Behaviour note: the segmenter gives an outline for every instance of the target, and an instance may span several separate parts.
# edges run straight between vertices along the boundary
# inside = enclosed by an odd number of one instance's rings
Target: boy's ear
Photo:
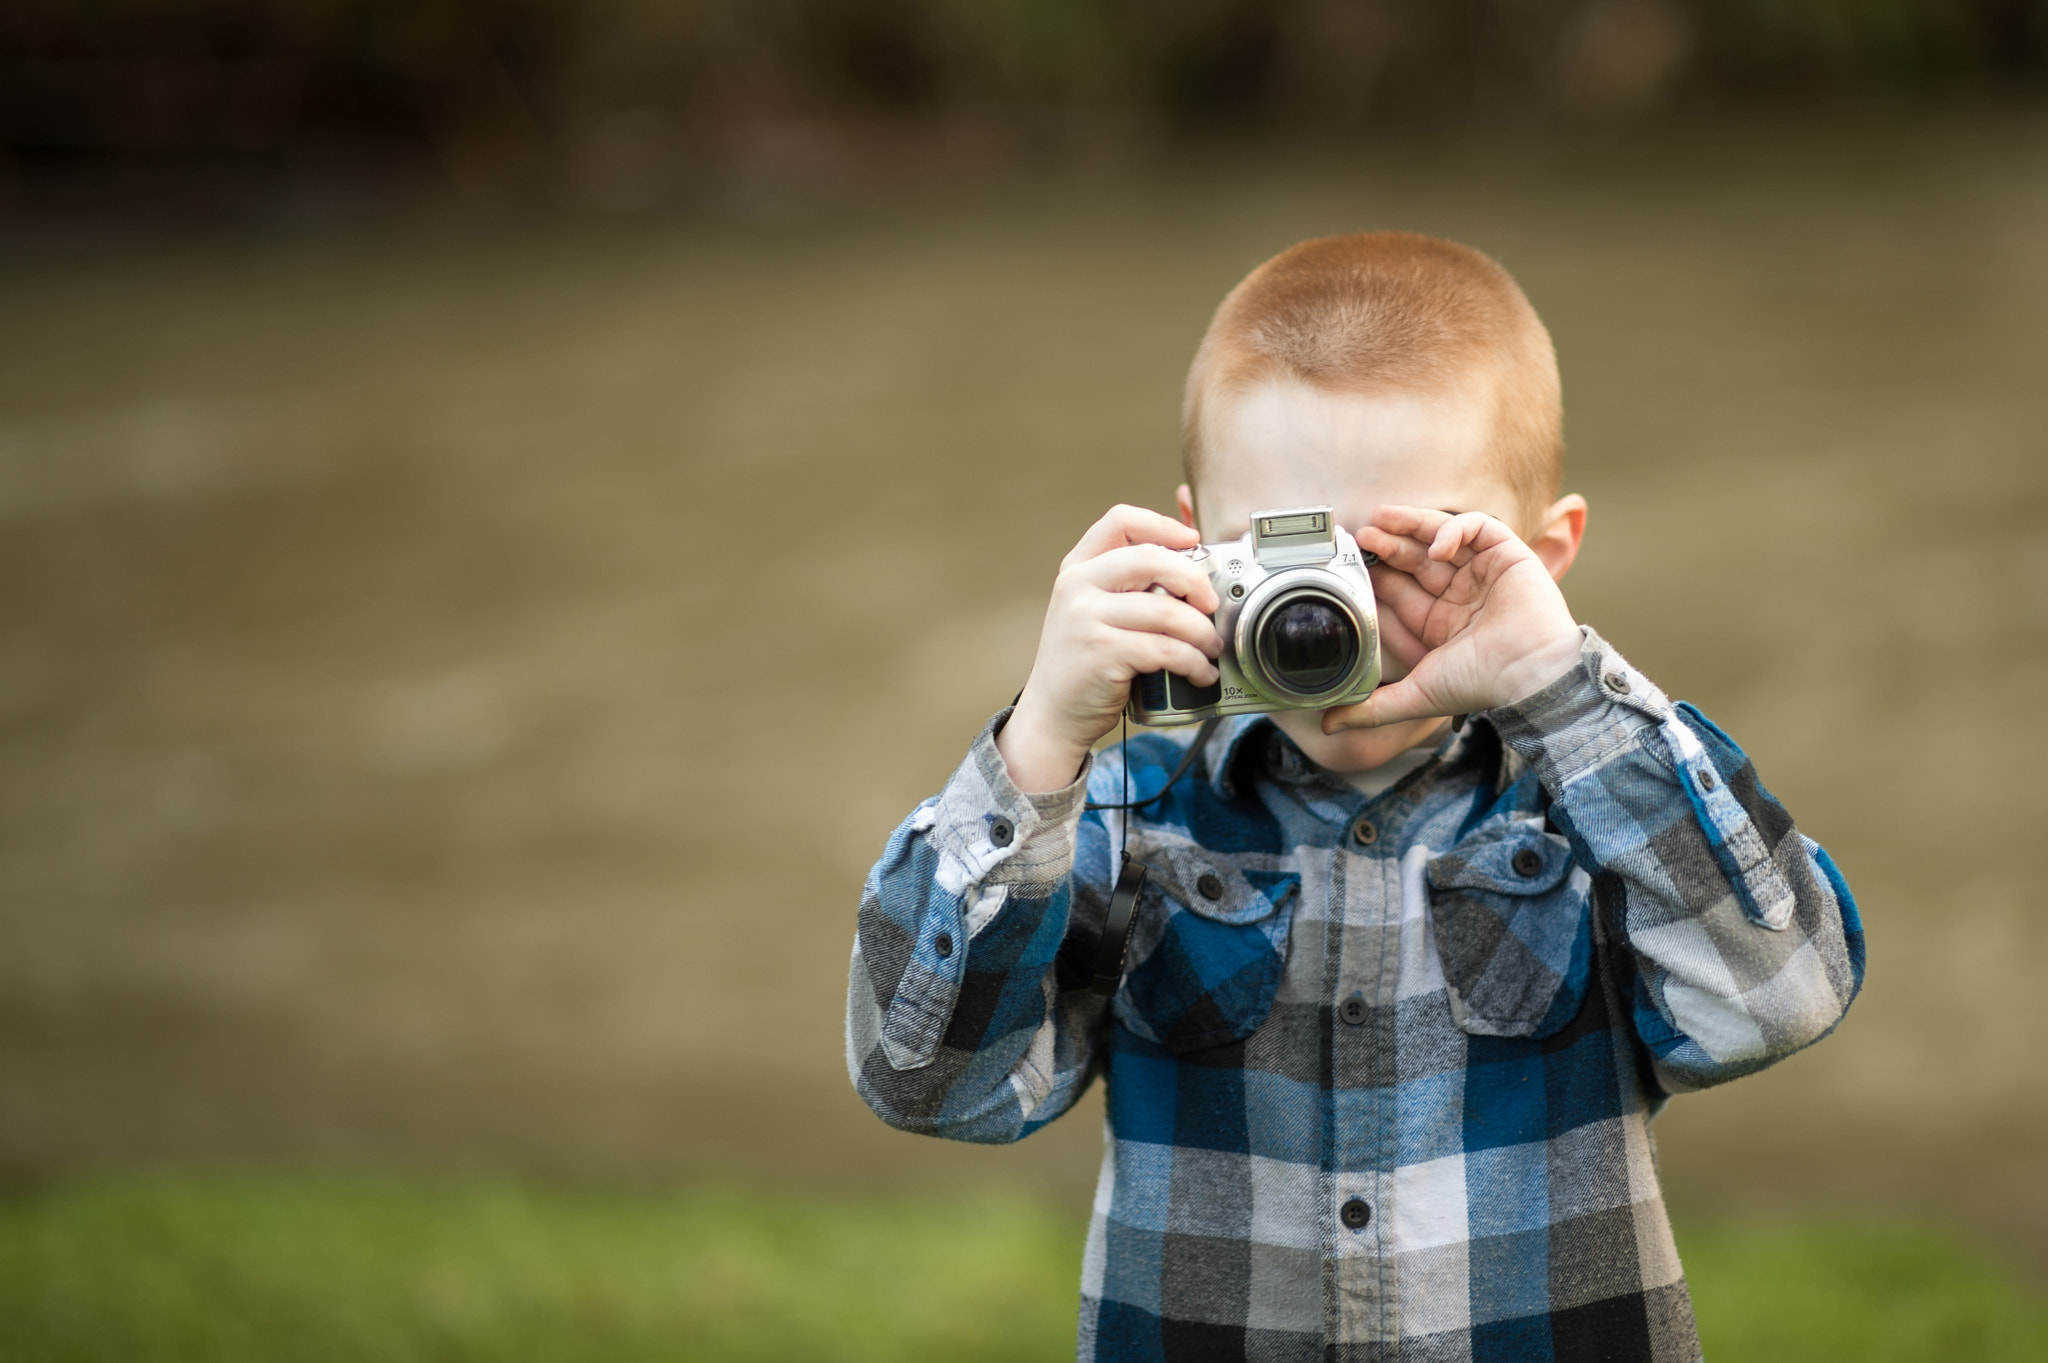
[[[1184,482],[1176,489],[1176,504],[1183,523],[1192,528],[1198,529],[1190,486]]]
[[[1544,514],[1541,531],[1528,542],[1555,581],[1561,581],[1575,559],[1585,532],[1588,507],[1584,498],[1577,494],[1570,494],[1558,500]]]

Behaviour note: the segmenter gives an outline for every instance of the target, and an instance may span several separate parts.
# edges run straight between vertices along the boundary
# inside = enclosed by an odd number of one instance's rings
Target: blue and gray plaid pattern
[[[1151,869],[1121,989],[1106,1003],[1087,989],[1121,833],[1120,815],[1082,812],[1082,786],[1038,797],[1015,790],[986,731],[948,786],[897,830],[865,885],[849,984],[848,1063],[860,1095],[892,1126],[984,1143],[1017,1140],[1064,1112],[1099,1072],[1109,1085],[1109,1138],[1083,1263],[1079,1355],[1085,1359],[1461,1360],[1694,1359],[1699,1355],[1689,1300],[1655,1175],[1648,1121],[1668,1095],[1753,1072],[1826,1034],[1839,1020],[1862,980],[1862,931],[1843,879],[1762,787],[1742,751],[1689,706],[1675,705],[1588,629],[1580,667],[1534,697],[1471,722],[1422,768],[1371,800],[1319,772],[1264,718],[1223,724],[1187,779],[1130,825],[1130,851]],[[1187,738],[1146,734],[1129,744],[1132,790],[1149,796],[1177,764]],[[1084,785],[1096,800],[1118,799],[1124,773],[1112,749],[1097,758]]]

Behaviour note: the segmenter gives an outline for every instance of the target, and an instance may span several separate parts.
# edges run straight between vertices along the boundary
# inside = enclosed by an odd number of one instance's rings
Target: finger
[[[1375,569],[1374,585],[1377,611],[1383,633],[1399,632],[1417,640],[1422,638],[1428,621],[1440,598],[1426,590],[1407,574]]]
[[[1181,640],[1162,634],[1111,629],[1107,631],[1106,651],[1133,676],[1163,670],[1182,675],[1199,686],[1209,685],[1218,680],[1220,673],[1215,663],[1199,649]]]
[[[1398,609],[1404,609],[1413,604],[1425,609],[1439,598],[1413,574],[1383,563],[1372,566],[1368,571],[1376,601],[1383,606],[1391,605]]]
[[[1446,589],[1457,571],[1455,567],[1430,558],[1430,541],[1391,535],[1369,527],[1359,537],[1360,546],[1377,555],[1381,567],[1391,568],[1409,576],[1425,591],[1439,595]]]
[[[1439,527],[1431,542],[1428,555],[1431,559],[1463,566],[1479,553],[1513,536],[1504,523],[1484,513],[1468,512],[1452,517]]]
[[[1210,618],[1176,597],[1152,592],[1104,593],[1099,604],[1101,622],[1117,629],[1163,634],[1186,642],[1212,659],[1220,653],[1221,640]]]
[[[1426,615],[1413,621],[1405,620],[1394,613],[1383,609],[1378,615],[1378,631],[1383,656],[1387,661],[1398,662],[1403,673],[1413,670],[1430,648],[1425,638]]]
[[[1398,536],[1414,539],[1426,544],[1434,539],[1441,526],[1453,518],[1453,513],[1435,509],[1394,504],[1377,507],[1369,519],[1370,526]]]
[[[1424,691],[1409,678],[1378,688],[1365,700],[1352,705],[1325,710],[1322,717],[1322,729],[1326,735],[1352,729],[1379,727],[1412,719],[1437,716]]]
[[[1109,592],[1142,592],[1157,584],[1202,612],[1214,612],[1219,602],[1207,573],[1179,552],[1152,544],[1135,544],[1112,549],[1095,558],[1072,566],[1066,573],[1074,580]]]
[[[1428,562],[1429,540],[1394,534],[1374,526],[1360,527],[1356,539],[1360,548],[1374,555],[1383,563],[1409,573],[1421,570]]]
[[[1176,549],[1192,548],[1200,542],[1199,532],[1181,522],[1146,508],[1121,504],[1113,507],[1086,532],[1067,557],[1067,563],[1084,561],[1125,545],[1150,544]]]
[[[1427,646],[1420,638],[1397,626],[1394,630],[1382,630],[1380,638],[1383,673],[1380,683],[1387,684],[1400,680],[1417,669],[1429,650]]]

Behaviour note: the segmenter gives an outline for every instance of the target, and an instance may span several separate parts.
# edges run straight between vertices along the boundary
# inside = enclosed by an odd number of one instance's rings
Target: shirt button
[[[1354,1230],[1363,1229],[1371,1220],[1371,1208],[1363,1199],[1351,1198],[1343,1204],[1340,1211],[1340,1218],[1346,1227]]]
[[[1221,880],[1214,873],[1205,873],[1199,877],[1196,887],[1200,894],[1206,899],[1213,901],[1219,900],[1222,896],[1224,888]]]
[[[1361,817],[1352,825],[1351,836],[1360,846],[1370,846],[1377,842],[1379,834],[1375,824],[1369,818]]]
[[[1703,770],[1698,775],[1697,781],[1701,791],[1712,792],[1716,787],[1716,781],[1712,772]]]
[[[1523,848],[1514,853],[1511,864],[1517,874],[1525,878],[1533,878],[1543,869],[1543,859],[1539,853],[1531,848]]]
[[[988,832],[991,843],[997,848],[1008,847],[1014,838],[1014,826],[1007,818],[997,817],[990,822]]]
[[[940,958],[948,958],[953,952],[953,941],[950,934],[941,932],[934,940],[934,949]]]
[[[1631,690],[1631,685],[1626,675],[1619,673],[1609,673],[1604,676],[1605,685],[1616,694],[1627,695]]]
[[[1361,997],[1354,995],[1345,999],[1338,1010],[1340,1016],[1345,1023],[1355,1026],[1362,1024],[1367,1017],[1367,1007]]]

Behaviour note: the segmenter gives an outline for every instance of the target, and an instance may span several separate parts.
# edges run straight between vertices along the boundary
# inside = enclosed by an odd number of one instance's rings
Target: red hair
[[[1532,523],[1559,493],[1563,450],[1561,390],[1554,350],[1547,331],[1513,277],[1488,255],[1456,243],[1404,232],[1378,232],[1315,239],[1293,246],[1253,270],[1220,304],[1190,368],[1183,409],[1183,461],[1189,483],[1194,486],[1208,452],[1203,439],[1219,405],[1264,381],[1289,378],[1331,393],[1370,395],[1418,392],[1467,396],[1491,406],[1488,458]]]

